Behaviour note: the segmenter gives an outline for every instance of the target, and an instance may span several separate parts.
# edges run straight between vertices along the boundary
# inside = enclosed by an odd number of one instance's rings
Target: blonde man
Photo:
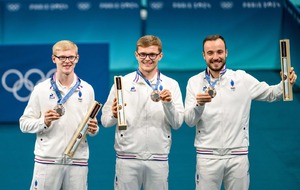
[[[34,149],[35,158],[34,171],[30,189],[49,190],[57,189],[70,190],[82,190],[87,189],[87,180],[88,168],[89,150],[87,141],[82,142],[79,146],[73,158],[65,157],[63,153],[77,128],[84,119],[85,115],[95,99],[93,87],[75,74],[74,69],[79,59],[78,49],[77,45],[70,41],[66,40],[62,40],[53,45],[53,50],[52,61],[56,66],[57,70],[50,78],[36,85],[31,94],[28,104],[25,109],[23,114],[20,119],[20,128],[23,133],[36,133],[35,151]],[[96,135],[99,129],[97,120],[95,119],[88,122],[88,133],[92,136]]]

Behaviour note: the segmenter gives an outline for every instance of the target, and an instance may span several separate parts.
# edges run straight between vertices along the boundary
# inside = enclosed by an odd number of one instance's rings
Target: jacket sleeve
[[[90,108],[93,104],[95,100],[96,102],[95,97],[95,93],[93,88],[91,85],[91,89],[89,95],[90,95],[90,99],[92,100],[90,104]],[[98,124],[96,132],[93,134],[89,132],[87,132],[88,135],[92,137],[97,135],[98,134],[100,129],[99,124]],[[98,122],[98,121],[97,117],[93,118]]]
[[[191,78],[188,82],[186,89],[185,108],[184,116],[185,120],[185,123],[190,127],[194,127],[199,121],[204,110],[205,106],[204,104],[203,106],[197,105],[196,98],[196,91],[194,90],[195,86],[194,88]]]
[[[243,71],[239,71],[237,72],[242,72],[243,79],[241,79],[245,82],[245,86],[249,89],[251,96],[252,99],[270,102],[277,101],[282,99],[283,89],[282,84],[281,82],[276,85],[269,85],[265,82],[261,82],[257,80],[257,79]]]
[[[115,93],[114,86],[112,86],[108,97],[106,102],[105,103],[102,109],[101,121],[101,125],[104,127],[111,127],[117,124],[117,118],[114,117],[112,111],[113,102],[115,97]]]
[[[176,82],[173,88],[174,88],[174,91],[172,93],[172,97],[173,97],[171,102],[163,102],[163,107],[166,117],[167,122],[170,124],[173,129],[179,129],[181,126],[184,120],[184,108],[182,98],[182,96],[178,83]]]
[[[36,87],[35,87],[31,94],[30,98],[26,107],[24,111],[22,116],[20,117],[19,122],[20,126],[20,130],[24,133],[38,133],[43,131],[47,129],[46,125],[44,123],[43,113],[41,113],[41,108],[39,102],[38,93]]]

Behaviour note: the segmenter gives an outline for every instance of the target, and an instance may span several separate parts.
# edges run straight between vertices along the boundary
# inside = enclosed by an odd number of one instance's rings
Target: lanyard
[[[139,69],[136,70],[138,71],[136,71],[138,75],[142,77],[145,81],[153,90],[154,91],[158,90],[158,86],[160,81],[160,72],[161,71],[157,70],[157,80],[155,86],[156,87],[153,87],[150,81],[144,77],[143,76]]]
[[[205,73],[205,78],[209,84],[211,88],[215,88],[214,87],[219,80],[222,75],[225,74],[226,70],[227,71],[226,65],[225,64],[223,68],[220,72],[220,77],[213,82],[211,82],[210,73],[208,68],[206,68]]]
[[[52,86],[55,91],[56,94],[58,98],[58,104],[60,105],[66,102],[68,98],[72,95],[79,86],[81,82],[81,81],[77,76],[77,81],[76,83],[68,93],[63,97],[62,96],[55,81],[55,78],[54,80],[55,75],[53,74],[50,81]]]

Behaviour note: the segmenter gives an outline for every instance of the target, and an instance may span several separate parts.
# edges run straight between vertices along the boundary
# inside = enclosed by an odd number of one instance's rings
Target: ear
[[[228,50],[226,49],[225,57],[226,56],[227,58],[228,54]]]
[[[162,59],[164,54],[163,53],[162,51],[159,58],[159,61]]]
[[[137,61],[138,59],[138,54],[135,50],[134,54],[136,58]]]
[[[55,56],[53,54],[52,56],[51,59],[52,57],[52,61],[55,65],[56,64],[55,60]]]

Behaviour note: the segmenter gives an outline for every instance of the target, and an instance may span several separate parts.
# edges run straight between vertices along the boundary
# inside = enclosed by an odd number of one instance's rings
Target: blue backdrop
[[[43,80],[50,77],[50,76],[55,70],[56,66],[52,61],[52,44],[38,45],[4,45],[0,46],[0,61],[1,65],[0,70],[1,81],[0,90],[1,94],[0,103],[1,107],[4,109],[0,115],[0,122],[17,122],[24,110],[34,85]],[[109,44],[78,44],[80,58],[75,68],[75,72],[79,77],[88,82],[94,87],[96,100],[102,103],[106,100],[110,86],[109,83]]]

